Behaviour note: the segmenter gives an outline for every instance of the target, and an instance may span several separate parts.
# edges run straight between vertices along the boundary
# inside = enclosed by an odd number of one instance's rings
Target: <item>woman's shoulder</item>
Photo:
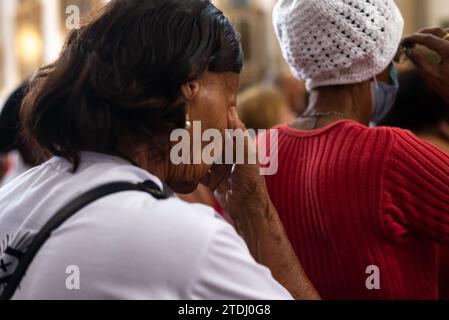
[[[167,252],[182,252],[187,256],[193,256],[197,254],[212,235],[223,228],[227,228],[227,223],[217,214],[213,208],[204,205],[187,203],[176,197],[160,200],[145,193],[132,191],[118,193],[97,201],[84,209],[59,229],[60,238],[88,239],[92,245],[99,244],[98,247],[102,247],[101,243],[107,238],[110,246],[114,246],[114,250],[107,255],[127,256],[141,252],[145,252],[154,259],[157,257],[162,259]]]
[[[122,192],[100,200],[90,205],[56,230],[38,257],[37,265],[41,267],[41,279],[47,279],[69,265],[77,265],[85,282],[82,294],[119,295],[120,298],[139,297],[149,298],[164,295],[171,298],[187,297],[193,282],[208,266],[202,265],[203,253],[217,235],[222,235],[231,228],[215,214],[213,209],[205,206],[186,203],[176,198],[157,200],[147,194],[139,192]],[[107,282],[108,287],[101,286]],[[61,277],[65,276],[63,271]]]
[[[391,136],[396,129],[391,127],[370,127],[351,120],[340,120],[319,128],[311,130],[302,130],[294,127],[288,124],[281,124],[270,129],[270,131],[278,131],[280,134],[303,138],[309,137],[313,137],[325,135],[329,135],[352,134],[355,136],[360,136],[360,137],[372,135],[382,135]]]
[[[398,133],[396,128],[384,127],[369,127],[353,121],[347,120],[342,120],[314,130],[299,130],[286,124],[281,125],[273,128],[276,132],[280,148],[280,150],[289,150],[292,146],[291,142],[304,141],[308,146],[313,145],[325,147],[329,144],[338,147],[331,149],[338,153],[340,149],[350,148],[349,149],[357,148],[368,151],[371,150],[377,150],[376,153],[388,152],[395,139],[395,134],[409,135],[403,130]],[[304,145],[300,143],[295,145],[301,149]],[[281,148],[284,144],[287,148]]]
[[[215,224],[225,223],[216,211],[211,207],[205,205],[188,203],[175,196],[165,199],[156,199],[150,195],[142,192],[124,192],[98,202],[92,206],[93,211],[96,206],[97,212],[108,212],[119,219],[124,220],[122,225],[132,229],[136,224],[147,225],[151,228],[159,224],[161,228],[172,229],[177,229],[200,234]]]

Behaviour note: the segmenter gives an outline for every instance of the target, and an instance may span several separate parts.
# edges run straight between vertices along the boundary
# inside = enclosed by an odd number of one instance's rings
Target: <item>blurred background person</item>
[[[237,98],[237,108],[241,119],[248,129],[252,129],[256,130],[263,129],[269,129],[278,124],[291,122],[295,118],[295,114],[291,109],[287,99],[280,90],[272,86],[261,85],[257,85],[241,92]]]
[[[0,153],[0,186],[4,177],[10,169],[10,162],[8,157],[7,154]]]
[[[285,72],[277,77],[274,82],[274,84],[283,94],[286,98],[291,109],[295,114],[297,116],[301,115],[305,110],[307,106],[308,102],[308,93],[305,86],[305,82],[298,79],[292,76],[289,72]]]
[[[0,112],[0,153],[2,156],[5,167],[3,177],[0,176],[0,186],[7,183],[20,175],[30,168],[38,164],[39,162],[32,153],[25,143],[20,137],[20,132],[21,128],[20,121],[20,107],[27,90],[27,83],[23,83],[9,96]]]

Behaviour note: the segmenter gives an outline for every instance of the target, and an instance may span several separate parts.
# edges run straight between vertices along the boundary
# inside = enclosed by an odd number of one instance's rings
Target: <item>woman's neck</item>
[[[342,120],[351,120],[365,125],[369,125],[369,120],[371,113],[371,92],[368,83],[351,85],[326,87],[319,88],[312,91],[310,95],[308,107],[301,117],[294,122],[292,127],[306,130],[315,129],[326,126],[334,122]]]
[[[161,181],[166,182],[168,178],[168,164],[167,159],[160,159],[159,161],[155,161],[147,147],[138,147],[134,146],[130,149],[131,142],[124,147],[116,149],[116,155],[128,161],[132,164],[147,171],[160,179]]]

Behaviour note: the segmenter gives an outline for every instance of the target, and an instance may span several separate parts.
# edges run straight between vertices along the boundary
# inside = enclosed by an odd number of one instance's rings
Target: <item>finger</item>
[[[228,199],[228,198],[230,195],[231,189],[230,184],[228,179],[224,179],[220,184],[218,184],[215,190],[214,194],[219,200],[221,205],[227,209]]]
[[[220,184],[226,179],[230,176],[232,169],[233,164],[217,164],[212,166],[208,173],[199,181],[208,187],[211,191],[215,191]],[[239,129],[246,130],[245,126],[240,120],[235,106],[228,109],[228,128],[233,129]],[[233,147],[232,139],[228,141],[229,139],[225,130],[225,148],[227,143]],[[225,163],[226,159],[223,158],[226,154],[222,154],[221,163]]]
[[[424,34],[431,34],[439,38],[444,38],[448,33],[448,32],[438,27],[434,27],[432,28],[425,28],[418,31],[417,33]]]
[[[234,151],[235,158],[238,158],[238,154],[240,155],[239,159],[244,159],[243,163],[251,164],[255,164],[258,162],[257,155],[256,141],[250,133],[246,128],[244,124],[239,118],[237,111],[235,107],[231,107],[229,110],[229,126],[234,129],[233,134],[234,139],[226,139],[225,142],[233,142],[232,146]],[[235,142],[239,140],[244,142],[243,148]],[[225,147],[229,147],[228,145]],[[241,162],[238,164],[242,164]]]
[[[232,165],[213,165],[205,177],[202,178],[200,182],[204,185],[208,187],[212,192],[216,190],[220,184],[222,184],[231,174],[232,169]]]
[[[449,55],[449,41],[444,40],[432,34],[427,34],[417,33],[405,38],[402,43],[406,47],[410,47],[416,44],[422,45],[433,51],[434,51],[442,56]]]
[[[434,66],[419,49],[407,49],[405,52],[407,56],[415,65],[420,71],[427,75],[434,73]]]
[[[246,132],[246,128],[245,124],[240,120],[237,110],[238,109],[234,106],[228,108],[228,123],[229,129],[241,129]]]

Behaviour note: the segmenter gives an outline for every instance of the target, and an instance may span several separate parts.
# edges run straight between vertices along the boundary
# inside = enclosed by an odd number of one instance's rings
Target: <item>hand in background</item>
[[[441,28],[427,28],[429,29],[424,29],[404,39],[403,44],[406,48],[405,52],[408,57],[416,66],[421,72],[431,89],[441,97],[449,104],[449,33]],[[435,64],[429,61],[425,55],[415,46],[417,44],[425,47],[438,54],[441,59],[439,63]]]

